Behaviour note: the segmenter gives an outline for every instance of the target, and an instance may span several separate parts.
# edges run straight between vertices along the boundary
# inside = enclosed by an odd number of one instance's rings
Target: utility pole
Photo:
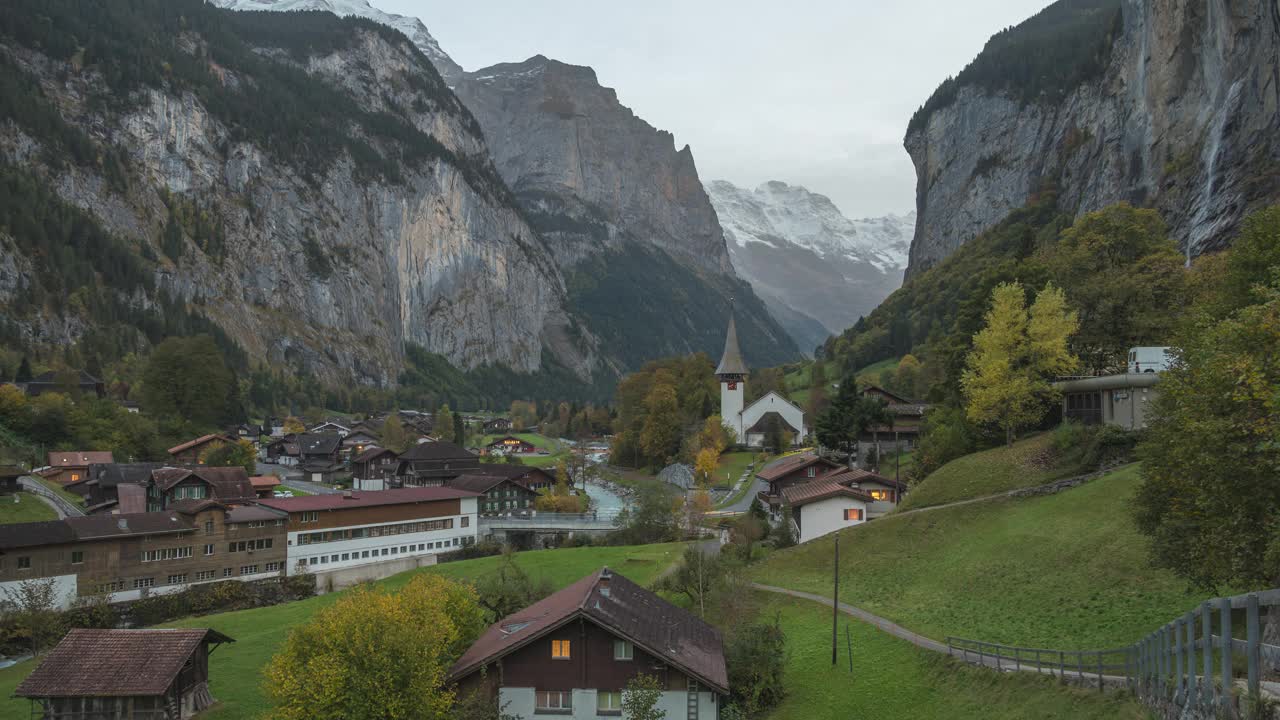
[[[839,532],[834,533],[834,558],[833,577],[834,581],[833,598],[832,652],[832,663],[833,667],[837,665],[838,645],[839,586]]]

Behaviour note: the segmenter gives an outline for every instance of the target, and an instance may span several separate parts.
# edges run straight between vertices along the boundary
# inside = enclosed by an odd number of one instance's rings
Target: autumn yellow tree
[[[715,472],[718,466],[718,462],[720,453],[713,448],[704,448],[697,453],[694,471],[696,481],[701,485],[711,484]]]
[[[437,575],[418,575],[397,594],[358,586],[330,606],[319,611],[311,621],[291,631],[281,650],[267,666],[264,688],[274,705],[267,717],[277,720],[440,720],[450,717],[455,693],[444,684],[447,671],[483,628],[484,616],[473,589]]]
[[[1079,362],[1068,349],[1068,340],[1078,327],[1078,315],[1068,309],[1063,292],[1049,284],[1038,294],[1029,314],[1025,302],[1025,293],[1021,285],[1016,283],[1001,283],[993,292],[991,309],[986,316],[986,327],[976,335],[961,382],[967,401],[966,411],[970,420],[980,424],[995,425],[1004,431],[1007,443],[1011,445],[1018,431],[1040,421],[1054,392],[1049,383],[1051,377],[1068,371]]]
[[[289,417],[284,421],[283,429],[286,434],[298,434],[306,432],[306,427],[297,417]]]
[[[444,404],[439,409],[435,415],[432,428],[434,433],[441,441],[448,442],[455,442],[454,422],[453,415],[448,405]]]
[[[663,383],[654,385],[646,397],[644,403],[646,413],[640,436],[641,447],[645,455],[655,464],[665,464],[678,448],[681,436],[681,432],[678,403],[674,386]]]

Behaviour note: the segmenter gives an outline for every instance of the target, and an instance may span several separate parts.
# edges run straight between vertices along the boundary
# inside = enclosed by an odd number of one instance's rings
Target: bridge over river
[[[539,536],[572,535],[584,533],[597,536],[606,534],[617,528],[617,520],[622,508],[605,508],[593,513],[564,513],[532,512],[528,514],[514,514],[501,516],[483,517],[479,519],[479,534],[482,538],[489,536],[499,540],[525,540],[532,544]]]

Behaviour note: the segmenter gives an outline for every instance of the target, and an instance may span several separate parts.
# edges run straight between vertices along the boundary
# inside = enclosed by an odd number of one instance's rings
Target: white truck
[[[1170,353],[1171,347],[1134,347],[1129,350],[1127,365],[1127,373],[1159,373],[1169,368],[1171,362]]]

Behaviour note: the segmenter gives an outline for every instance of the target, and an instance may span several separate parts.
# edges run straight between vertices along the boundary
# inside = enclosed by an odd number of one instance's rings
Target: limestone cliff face
[[[521,63],[502,64],[465,74],[454,89],[480,122],[500,173],[525,205],[560,259],[572,263],[584,255],[628,239],[659,247],[682,261],[715,273],[733,273],[717,217],[700,181],[689,146],[676,150],[673,135],[649,125],[620,103],[614,90],[600,85],[593,70],[537,56]]]
[[[404,342],[414,342],[464,368],[497,363],[525,373],[539,369],[545,348],[562,364],[586,377],[594,366],[591,334],[572,325],[565,308],[564,280],[545,245],[525,221],[487,159],[487,148],[474,120],[446,88],[424,93],[424,84],[440,82],[411,44],[358,27],[351,46],[301,60],[267,47],[259,50],[344,90],[364,108],[397,116],[441,143],[441,157],[401,167],[398,182],[362,172],[350,156],[341,153],[320,177],[311,177],[205,107],[195,95],[166,88],[145,88],[126,111],[116,114],[87,104],[97,77],[23,47],[0,47],[35,79],[63,117],[105,145],[123,149],[129,161],[130,183],[123,193],[82,167],[47,165],[33,140],[17,126],[0,124],[0,158],[44,177],[64,199],[92,213],[110,230],[138,244],[155,261],[157,286],[199,308],[256,358],[276,367],[303,369],[331,383],[393,385],[403,362]],[[208,256],[186,236],[176,262],[162,252],[160,238],[173,202],[200,208],[225,229],[225,253]],[[34,343],[75,341],[67,323],[36,319],[26,329]],[[0,302],[22,286],[22,259],[0,261]],[[216,67],[226,87],[257,81]],[[193,53],[200,51],[201,37],[188,38]]]
[[[1280,8],[1274,0],[1123,0],[1108,64],[1102,76],[1079,85],[1057,103],[1027,103],[974,86],[961,87],[952,103],[932,111],[924,123],[907,134],[905,145],[916,167],[918,217],[907,276],[928,268],[1048,187],[1056,186],[1063,207],[1081,214],[1121,201],[1160,209],[1177,241],[1192,255],[1224,246],[1246,212],[1280,198],[1280,58]]]

